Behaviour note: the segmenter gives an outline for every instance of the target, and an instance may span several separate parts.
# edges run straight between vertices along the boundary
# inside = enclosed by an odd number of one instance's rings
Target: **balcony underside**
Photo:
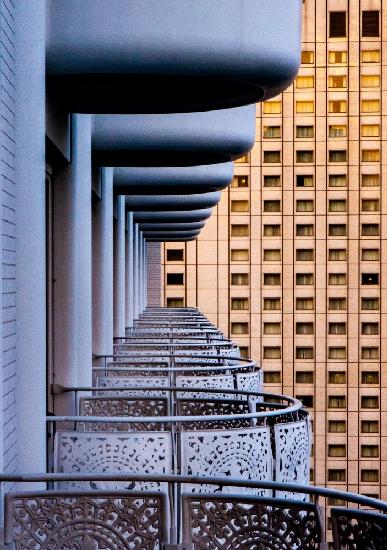
[[[208,219],[210,217],[212,210],[210,207],[205,209],[197,209],[176,211],[174,210],[160,212],[144,211],[137,211],[133,213],[133,218],[136,223],[147,222],[145,223],[152,222],[160,223],[158,222],[169,223],[183,223],[200,221]]]
[[[212,192],[207,193],[184,195],[140,195],[126,196],[126,208],[130,211],[149,211],[154,213],[156,219],[157,219],[158,211],[163,211],[180,210],[184,211],[188,209],[201,209],[215,206],[220,200],[221,196],[221,192]]]

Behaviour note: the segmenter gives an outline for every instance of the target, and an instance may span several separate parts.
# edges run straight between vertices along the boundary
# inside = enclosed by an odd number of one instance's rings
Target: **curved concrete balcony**
[[[180,210],[185,211],[189,208],[193,210],[210,208],[216,205],[220,200],[221,196],[221,192],[210,192],[208,193],[181,195],[140,195],[126,196],[126,209],[129,211],[152,211],[157,217],[157,212],[160,211]]]
[[[301,0],[249,0],[241,3],[234,0],[219,0],[210,7],[205,0],[147,0],[145,6],[143,0],[115,0],[107,5],[105,0],[48,0],[46,57],[47,61],[48,89],[71,112],[96,113],[110,113],[185,112],[224,108],[254,103],[276,95],[291,83],[297,72],[300,59],[301,33]]]
[[[210,165],[204,165],[185,167],[143,167],[115,168],[113,181],[115,193],[121,195],[142,195],[146,193],[155,194],[184,194],[209,192],[222,190],[230,184],[233,176],[233,162]]]
[[[216,111],[173,114],[125,115],[97,115],[93,117],[92,142],[93,161],[102,166],[124,167],[189,166],[230,162],[248,153],[253,146],[255,137],[256,109],[255,105]]]
[[[184,211],[176,211],[174,210],[158,212],[144,211],[134,211],[133,216],[134,222],[139,223],[185,223],[201,221],[208,219],[211,216],[212,208],[207,208],[203,209],[195,209]]]
[[[198,237],[200,233],[200,230],[185,230],[187,231],[181,230],[162,231],[144,231],[144,238],[148,239],[159,239],[168,242],[170,238],[174,238],[189,239]]]
[[[159,230],[163,231],[170,230],[172,231],[177,230],[198,230],[202,229],[205,225],[205,221],[197,221],[199,222],[177,223],[140,223],[138,228],[142,231],[154,231]]]

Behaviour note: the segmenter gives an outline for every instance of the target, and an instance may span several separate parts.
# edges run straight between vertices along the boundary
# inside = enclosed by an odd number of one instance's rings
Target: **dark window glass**
[[[333,11],[329,13],[329,37],[334,38],[342,37],[346,37],[346,11]]]
[[[379,37],[379,11],[375,10],[371,10],[369,11],[362,11],[362,37]]]
[[[169,249],[171,250],[167,250],[167,261],[183,261],[184,259],[184,250],[182,249]]]
[[[167,276],[167,285],[183,285],[184,283],[184,274],[182,273],[168,273]]]

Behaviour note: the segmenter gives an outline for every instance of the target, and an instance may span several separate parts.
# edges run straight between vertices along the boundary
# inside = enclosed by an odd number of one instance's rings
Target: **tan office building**
[[[166,244],[163,252],[164,304],[198,306],[211,320],[243,347],[246,354],[261,362],[265,371],[266,389],[300,397],[313,412],[315,437],[312,478],[318,485],[330,485],[387,499],[387,240],[387,194],[382,192],[387,158],[386,138],[387,88],[387,15],[381,0],[306,0],[304,6],[302,66],[295,84],[280,96],[257,107],[257,140],[250,156],[236,163],[234,183],[223,196],[197,242]]]

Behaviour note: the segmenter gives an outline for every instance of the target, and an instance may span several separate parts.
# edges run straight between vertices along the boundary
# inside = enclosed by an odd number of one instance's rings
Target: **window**
[[[361,432],[364,433],[379,433],[379,422],[374,420],[373,421],[365,420],[361,421]]]
[[[281,179],[279,175],[265,175],[264,178],[264,187],[280,187],[281,185]]]
[[[167,273],[167,285],[183,285],[184,283],[184,274],[182,273]]]
[[[314,126],[308,125],[310,126],[296,126],[296,137],[305,139],[306,138],[314,138]]]
[[[248,261],[249,259],[249,251],[246,249],[232,249],[231,252],[231,260],[234,261]]]
[[[329,78],[329,88],[345,88],[347,85],[347,77],[344,75],[330,75]],[[341,52],[329,52],[332,53],[343,53]]]
[[[174,298],[170,297],[172,298],[167,298],[167,307],[175,308],[179,308],[184,307],[184,299],[179,297],[180,298]]]
[[[250,159],[250,157],[249,153],[246,154],[236,159],[235,162],[240,163],[248,163]]]
[[[264,151],[263,156],[263,162],[266,163],[280,163],[281,161],[281,152],[279,151]]]
[[[331,38],[346,37],[346,11],[331,11],[329,14],[329,37]]]
[[[347,52],[345,51],[329,51],[328,58],[329,63],[332,64],[343,64],[347,62]]]
[[[314,283],[314,274],[312,273],[297,273],[296,276],[296,285],[313,285]]]
[[[312,298],[296,298],[296,310],[313,310],[314,308],[314,299]]]
[[[313,408],[313,396],[311,395],[296,395],[296,399],[300,400],[302,402],[303,406],[309,408]]]
[[[296,325],[296,334],[303,334],[301,335],[310,334],[314,334],[314,324],[311,322],[297,322]]]
[[[301,347],[297,346],[296,349],[296,359],[313,359],[314,357],[314,351],[313,347]]]
[[[347,456],[346,455],[346,446],[344,445],[340,445],[334,444],[336,445],[328,445],[328,456],[331,457],[339,458]]]
[[[306,236],[314,236],[314,225],[312,224],[297,224],[296,227],[296,235],[305,237]]]
[[[309,114],[314,113],[314,101],[307,101],[303,100],[305,101],[296,101],[296,113],[301,114]]]
[[[347,111],[347,102],[344,100],[331,100],[328,105],[328,109],[329,113],[346,113]]]
[[[279,286],[281,283],[281,275],[278,273],[265,273],[264,276],[264,285],[273,286]]]
[[[281,210],[281,201],[279,200],[265,200],[263,203],[263,211],[266,212],[280,212]]]
[[[329,331],[328,329],[329,334],[334,335],[345,335],[346,333],[346,323],[344,322],[330,322],[329,325]]]
[[[263,103],[263,113],[266,114],[279,114],[281,113],[282,107],[281,101],[269,101]]]
[[[379,112],[380,108],[380,103],[378,99],[374,99],[376,100],[362,100],[361,105],[361,111],[364,113],[375,113]]]
[[[362,11],[362,37],[379,37],[379,11],[373,10],[368,11]]]
[[[231,236],[234,237],[248,237],[249,235],[249,226],[246,224],[232,224],[231,227]]]
[[[346,348],[342,346],[340,347],[334,346],[336,347],[329,347],[328,350],[328,357],[329,359],[338,360],[342,360],[346,359]]]
[[[280,261],[281,259],[281,251],[278,249],[265,249],[264,252],[263,257],[264,261]]]
[[[281,373],[278,371],[265,371],[264,374],[264,383],[270,383],[277,384],[281,383]]]
[[[380,61],[380,50],[362,50],[361,55],[361,59],[363,63],[379,63]]]
[[[377,149],[363,149],[361,152],[361,158],[362,162],[379,162],[380,158],[380,151]]]
[[[296,261],[313,261],[314,259],[314,250],[312,249],[297,249],[296,252]]]
[[[313,64],[314,62],[314,52],[312,51],[302,51],[301,54],[301,63],[304,64]]]
[[[328,230],[329,236],[338,237],[346,236],[347,232],[347,228],[346,224],[329,224],[329,226]]]
[[[239,346],[240,354],[241,357],[244,358],[249,358],[249,348],[246,346]]]
[[[347,160],[347,151],[345,150],[329,150],[329,162],[346,162]]]
[[[281,138],[281,127],[279,126],[265,126],[263,129],[263,137],[271,139],[276,138]]]
[[[345,482],[346,480],[346,471],[343,469],[328,469],[328,479],[329,481],[340,482]]]
[[[362,249],[361,253],[361,257],[362,261],[378,261],[379,259],[379,249]]]
[[[281,359],[281,348],[278,346],[264,346],[263,351],[263,355],[264,359]]]
[[[376,445],[361,445],[361,457],[366,458],[378,458],[379,456],[379,447]]]
[[[329,298],[328,301],[328,309],[331,310],[341,311],[346,310],[347,304],[346,298],[339,298],[333,297],[335,298]]]
[[[346,249],[330,249],[329,251],[328,260],[331,261],[346,261]]]
[[[249,326],[247,322],[232,322],[231,325],[231,333],[234,334],[248,334],[249,330]]]
[[[313,88],[314,86],[314,76],[300,75],[296,78],[295,84],[296,82],[296,88]]]
[[[329,212],[346,212],[347,208],[347,203],[345,199],[337,199],[333,200],[329,200],[328,206]]]
[[[379,283],[379,274],[377,273],[362,273],[361,276],[361,284],[364,285],[378,285]]]
[[[330,273],[328,279],[328,284],[331,285],[346,285],[346,274],[344,273]]]
[[[379,482],[379,471],[375,469],[362,469],[361,472],[361,481],[366,483],[370,483]]]
[[[346,397],[344,396],[329,396],[328,399],[328,407],[331,408],[342,408],[340,409],[346,408]]]
[[[329,175],[329,186],[332,187],[346,187],[347,183],[347,179],[346,175],[341,174],[341,175],[340,175],[333,174]]]
[[[263,309],[266,310],[280,310],[281,308],[281,302],[280,298],[265,298],[263,301]]]
[[[308,150],[305,151],[303,150],[301,151],[296,151],[296,162],[299,163],[313,163],[314,161],[314,151]]]
[[[329,137],[334,138],[339,138],[346,137],[347,133],[347,126],[345,125],[330,125],[329,128]]]
[[[265,237],[272,237],[281,236],[281,225],[264,225],[264,230],[263,232]]]
[[[248,176],[234,176],[231,187],[234,188],[248,188],[249,186],[249,181]]]
[[[379,407],[379,397],[377,396],[362,396],[361,399],[361,406],[362,408],[373,409],[378,409]]]
[[[363,174],[362,177],[362,187],[378,187],[380,183],[380,181],[379,174]]]
[[[345,433],[346,431],[346,422],[344,421],[329,421],[328,424],[328,431],[331,433]]]
[[[314,201],[312,200],[297,200],[296,203],[296,211],[299,212],[314,212]]]
[[[299,187],[313,187],[314,185],[314,179],[313,175],[297,175],[296,178],[296,186]]]
[[[328,374],[328,382],[331,384],[345,384],[346,382],[346,374],[345,372],[337,371],[330,371]]]
[[[296,383],[303,384],[312,384],[314,380],[314,373],[311,371],[300,371],[296,372]]]
[[[281,334],[281,323],[277,322],[268,322],[264,323],[264,334],[269,335],[277,334]]]
[[[363,322],[361,326],[361,334],[366,335],[379,335],[379,323],[377,322]]]
[[[376,371],[362,371],[361,376],[361,383],[364,384],[379,384],[379,373]]]
[[[379,224],[362,224],[361,229],[362,227],[362,236],[379,236]]]
[[[366,360],[378,360],[379,358],[379,348],[377,347],[372,347],[368,346],[366,347],[362,347],[361,350],[361,359]]]
[[[249,308],[249,302],[248,298],[232,298],[231,301],[231,309],[234,310],[248,310]]]
[[[366,297],[368,298],[362,298],[361,301],[361,309],[364,310],[379,310],[379,298],[370,298]]]
[[[231,276],[231,285],[239,286],[248,285],[249,283],[249,274],[245,273],[232,273]]]
[[[361,127],[361,133],[362,137],[379,137],[380,133],[380,128],[379,124],[363,124]]]
[[[380,85],[380,76],[378,75],[362,75],[361,78],[361,86],[364,88],[379,87]]]
[[[182,249],[168,249],[167,252],[167,261],[184,261],[184,250]]]
[[[231,203],[231,212],[249,212],[249,201],[247,200],[232,200]]]

